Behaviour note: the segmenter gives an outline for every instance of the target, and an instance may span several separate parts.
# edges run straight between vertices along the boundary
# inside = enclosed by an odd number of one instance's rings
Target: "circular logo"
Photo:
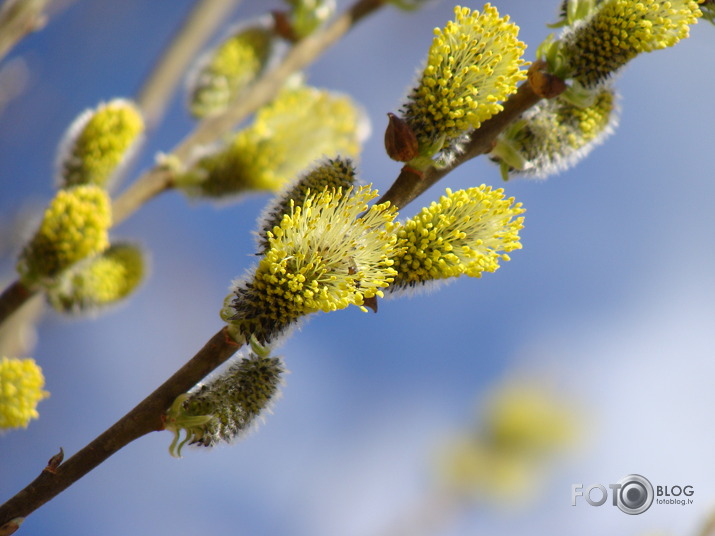
[[[620,486],[616,495],[618,508],[625,513],[633,515],[640,514],[649,509],[654,499],[654,490],[652,484],[643,476],[635,474],[630,474],[621,479],[618,483]]]

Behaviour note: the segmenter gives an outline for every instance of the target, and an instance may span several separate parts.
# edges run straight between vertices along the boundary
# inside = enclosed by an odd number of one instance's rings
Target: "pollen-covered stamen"
[[[388,291],[394,291],[433,281],[466,275],[479,278],[483,272],[493,272],[498,268],[500,260],[509,260],[507,252],[521,248],[518,232],[523,227],[523,208],[511,198],[504,198],[504,192],[483,185],[477,188],[452,192],[448,188],[445,195],[397,228],[398,246],[394,267],[398,273]]]
[[[689,26],[695,23],[702,14],[696,1],[690,0],[604,0],[594,11],[591,16],[568,29],[561,39],[561,52],[567,65],[566,74],[576,80],[585,87],[594,88],[639,54],[672,46],[689,35]]]
[[[268,233],[275,227],[279,225],[285,214],[289,213],[293,205],[301,206],[310,194],[328,190],[336,191],[341,188],[345,192],[356,182],[356,173],[354,165],[349,158],[338,157],[333,159],[319,161],[312,169],[302,174],[295,182],[290,184],[277,194],[274,199],[266,208],[259,223],[258,238],[259,253],[265,253],[269,247]]]
[[[364,299],[382,295],[382,290],[388,286],[395,274],[391,259],[396,237],[385,228],[395,218],[395,210],[387,204],[368,206],[368,202],[378,195],[367,186],[354,190],[328,190],[307,196],[302,206],[292,206],[290,212],[284,215],[280,223],[267,233],[269,247],[252,276],[235,284],[232,308],[235,314],[226,319],[247,338],[254,335],[261,344],[270,342],[301,317],[317,311],[331,312],[352,305],[363,306]]]
[[[403,117],[417,137],[421,154],[430,157],[443,148],[448,148],[468,130],[479,127],[481,123],[502,109],[500,102],[516,91],[517,82],[525,78],[525,74],[520,68],[525,62],[521,57],[526,46],[517,39],[518,27],[509,21],[508,15],[500,19],[497,9],[486,3],[482,13],[458,6],[454,9],[456,18],[443,29],[435,29],[435,36],[428,55],[427,64],[417,86],[412,92],[402,110]]]

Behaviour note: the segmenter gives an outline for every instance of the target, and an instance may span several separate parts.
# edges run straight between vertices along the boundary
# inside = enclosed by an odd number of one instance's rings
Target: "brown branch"
[[[172,156],[179,166],[184,165],[188,162],[197,148],[204,144],[212,142],[229,133],[236,125],[261,106],[269,102],[274,97],[291,74],[307,66],[351,29],[354,25],[384,5],[387,0],[358,0],[355,4],[324,29],[302,40],[295,45],[280,64],[254,85],[231,107],[225,113],[206,119],[173,150]],[[136,180],[130,187],[114,200],[112,205],[113,225],[117,225],[129,217],[151,199],[173,187],[174,173],[170,167],[159,163]],[[19,283],[14,283],[0,297],[0,324],[17,310],[22,303],[5,295],[9,292],[14,293]],[[37,290],[33,290],[25,299],[29,299]]]
[[[178,83],[187,67],[207,40],[238,4],[241,0],[200,0],[193,8],[145,82],[139,93],[137,101],[147,124],[150,128],[156,125],[160,120]]]
[[[7,0],[0,8],[0,58],[4,57],[14,46],[14,45],[29,33],[37,30],[43,27],[46,19],[44,12],[49,0]]]
[[[423,174],[406,165],[402,169],[397,179],[379,200],[381,202],[388,201],[400,208],[404,207],[454,169],[473,158],[489,152],[492,148],[497,136],[512,122],[517,119],[527,110],[540,101],[541,97],[534,92],[530,83],[525,82],[518,89],[504,104],[502,111],[483,123],[478,130],[474,131],[465,145],[462,152],[447,166],[441,168],[433,167],[428,168]]]
[[[235,101],[225,112],[202,120],[192,132],[174,148],[170,154],[172,159],[179,167],[187,165],[194,156],[197,149],[226,136],[242,121],[259,108],[268,103],[275,97],[290,75],[305,68],[350,30],[358,22],[384,5],[386,0],[358,0],[355,4],[323,29],[295,44],[278,65],[262,77]],[[173,187],[173,174],[168,168],[158,165],[143,175],[116,200],[113,206],[113,216],[115,224],[120,223],[153,197]]]
[[[36,290],[28,288],[18,280],[8,286],[0,295],[0,326],[35,294]]]
[[[224,328],[213,336],[193,358],[148,397],[93,441],[65,462],[59,464],[51,471],[43,470],[35,480],[0,507],[0,527],[8,526],[31,513],[88,473],[126,445],[150,432],[163,429],[163,416],[176,397],[186,392],[235,353],[240,348],[230,337]],[[422,174],[405,166],[396,180],[380,201],[390,201],[399,207],[405,206],[448,173],[465,162],[490,150],[498,134],[509,124],[542,98],[535,93],[529,83],[524,83],[504,105],[503,111],[484,123],[472,134],[463,151],[449,166],[439,169],[432,167]],[[289,74],[305,66],[349,29],[355,22],[383,5],[384,0],[360,0],[321,34],[300,42],[279,67],[255,85],[247,100],[257,107],[269,101]],[[115,210],[119,209],[119,216],[115,215],[115,224],[123,220],[143,203],[171,184],[171,174],[169,169],[158,167],[144,176],[115,203]],[[231,109],[230,119],[224,115],[204,121],[177,149],[174,155],[180,159],[187,159],[193,149],[202,143],[228,132],[240,115],[248,113],[248,105],[241,104]],[[12,304],[16,302],[24,303],[33,293],[16,282],[4,292],[0,299],[0,312],[6,309],[12,312]]]
[[[43,470],[35,480],[0,507],[0,527],[16,518],[23,518],[37,509],[99,465],[120,449],[136,439],[151,432],[163,429],[162,417],[176,397],[186,392],[212,371],[233,355],[241,347],[230,338],[225,328],[215,334],[191,360],[133,409],[89,444],[66,461],[57,465],[52,471]]]

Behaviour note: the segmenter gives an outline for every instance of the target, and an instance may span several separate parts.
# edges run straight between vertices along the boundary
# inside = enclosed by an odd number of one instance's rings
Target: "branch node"
[[[56,474],[57,469],[62,462],[64,458],[64,452],[61,446],[59,452],[51,457],[48,462],[46,467],[43,469],[43,473]]]
[[[547,71],[548,66],[546,62],[542,60],[537,60],[530,67],[527,75],[529,84],[537,96],[548,99],[555,98],[567,89],[566,83],[560,78],[552,74]]]

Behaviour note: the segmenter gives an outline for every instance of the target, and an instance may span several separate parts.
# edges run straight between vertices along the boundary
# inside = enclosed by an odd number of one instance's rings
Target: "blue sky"
[[[168,456],[168,432],[138,440],[27,519],[23,534],[87,535],[219,533],[364,536],[382,533],[430,492],[433,454],[443,439],[468,424],[487,388],[512,375],[547,377],[566,400],[577,400],[589,432],[579,453],[552,468],[529,507],[504,511],[477,507],[436,533],[452,536],[491,532],[581,534],[665,532],[690,535],[715,503],[712,418],[715,345],[715,266],[712,153],[715,112],[708,99],[715,84],[715,28],[702,22],[692,29],[692,37],[670,49],[637,58],[618,78],[623,113],[616,134],[576,168],[544,181],[515,180],[503,185],[497,169],[482,158],[456,170],[406,210],[407,214],[437,198],[445,187],[462,188],[485,183],[503,187],[527,208],[523,245],[501,269],[478,280],[461,279],[426,295],[382,302],[378,315],[349,310],[313,317],[279,349],[291,371],[282,395],[264,424],[243,442],[211,451],[189,450],[180,461]],[[25,429],[0,436],[0,497],[8,497],[31,480],[60,445],[71,455],[115,421],[189,358],[220,326],[218,311],[231,281],[253,264],[251,230],[268,197],[255,195],[238,204],[216,207],[170,193],[153,201],[113,232],[113,237],[139,240],[151,253],[152,276],[130,303],[96,319],[69,320],[48,312],[38,327],[38,343],[32,353],[45,372],[51,397],[40,404],[41,418]],[[23,58],[28,68],[27,90],[0,113],[0,226],[7,229],[21,213],[42,208],[52,196],[55,148],[65,128],[80,111],[112,98],[133,96],[192,2],[78,1],[52,18],[44,30],[26,38],[7,59]],[[426,53],[433,29],[451,19],[453,5],[443,0],[411,15],[387,8],[364,22],[306,72],[310,84],[351,94],[367,110],[374,128],[359,164],[362,179],[384,191],[400,169],[383,154],[382,135],[387,113],[397,109]],[[687,507],[656,506],[641,516],[626,516],[615,508],[570,507],[571,483],[609,483],[638,472],[658,483],[693,484],[695,504]],[[493,3],[520,25],[528,60],[547,33],[558,3],[502,0]],[[163,123],[150,137],[128,180],[152,164],[155,152],[172,148],[193,126],[178,92]],[[2,233],[3,275],[10,276],[16,250]],[[255,15],[276,2],[242,2],[235,18]]]

